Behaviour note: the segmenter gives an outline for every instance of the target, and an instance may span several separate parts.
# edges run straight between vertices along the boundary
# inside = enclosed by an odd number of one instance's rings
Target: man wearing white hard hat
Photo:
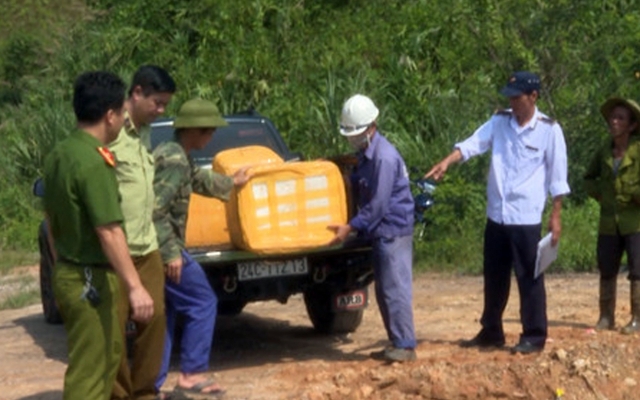
[[[379,133],[377,125],[378,109],[370,98],[357,94],[346,101],[342,109],[340,132],[357,152],[358,162],[351,177],[358,204],[358,212],[347,224],[330,226],[336,233],[333,244],[343,243],[352,231],[357,231],[360,235],[369,237],[372,241],[376,298],[391,345],[383,350],[371,355],[392,362],[412,361],[416,359],[416,342],[412,306],[412,290],[413,220],[414,202],[410,191],[408,173],[403,159],[394,146]]]

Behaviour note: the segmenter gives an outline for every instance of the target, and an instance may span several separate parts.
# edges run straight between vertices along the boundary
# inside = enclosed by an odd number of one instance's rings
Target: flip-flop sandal
[[[176,385],[173,392],[180,393],[185,393],[199,395],[197,396],[202,397],[221,398],[225,394],[225,390],[221,389],[217,389],[210,391],[202,391],[210,386],[217,384],[212,380],[208,379],[206,380],[195,384],[191,387],[187,388]]]

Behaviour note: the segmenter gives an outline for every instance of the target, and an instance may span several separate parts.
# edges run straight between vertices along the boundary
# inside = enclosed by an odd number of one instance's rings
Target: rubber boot
[[[622,327],[621,333],[626,334],[632,334],[636,332],[640,331],[640,281],[631,281],[631,306],[632,318],[630,322],[623,328]]]
[[[617,281],[615,277],[614,278],[606,279],[600,278],[599,299],[600,316],[595,327],[596,330],[614,329],[615,325],[615,315],[616,293],[616,287]]]

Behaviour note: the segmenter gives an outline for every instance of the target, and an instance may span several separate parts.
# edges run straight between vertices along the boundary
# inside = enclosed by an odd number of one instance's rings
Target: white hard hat
[[[347,100],[343,105],[340,124],[340,133],[345,136],[355,136],[360,134],[366,130],[368,126],[375,121],[379,114],[379,110],[378,109],[370,98],[360,94],[356,94]]]

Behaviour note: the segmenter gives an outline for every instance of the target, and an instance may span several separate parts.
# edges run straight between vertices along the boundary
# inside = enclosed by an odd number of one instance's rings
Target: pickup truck
[[[241,313],[246,304],[257,301],[276,300],[284,304],[294,294],[302,293],[308,315],[315,330],[322,333],[346,333],[355,331],[361,323],[364,310],[368,303],[368,285],[374,280],[370,242],[355,238],[337,246],[324,246],[305,251],[290,253],[264,255],[225,246],[197,246],[189,243],[189,224],[198,222],[196,218],[189,218],[186,244],[188,252],[201,264],[219,300],[218,311],[220,315],[233,315]],[[211,168],[213,159],[218,152],[228,149],[257,145],[268,147],[286,161],[300,160],[302,155],[291,152],[273,123],[267,118],[253,111],[224,117],[230,125],[218,129],[206,148],[190,153],[195,163],[204,168]],[[50,323],[61,323],[61,318],[52,295],[51,282],[53,263],[46,235],[46,224],[42,222],[39,233],[41,296],[45,320]],[[173,138],[172,119],[162,119],[153,123],[151,137],[152,147]],[[347,158],[337,156],[334,160],[345,174],[349,167],[339,161]],[[353,202],[345,180],[350,214],[353,213]]]

